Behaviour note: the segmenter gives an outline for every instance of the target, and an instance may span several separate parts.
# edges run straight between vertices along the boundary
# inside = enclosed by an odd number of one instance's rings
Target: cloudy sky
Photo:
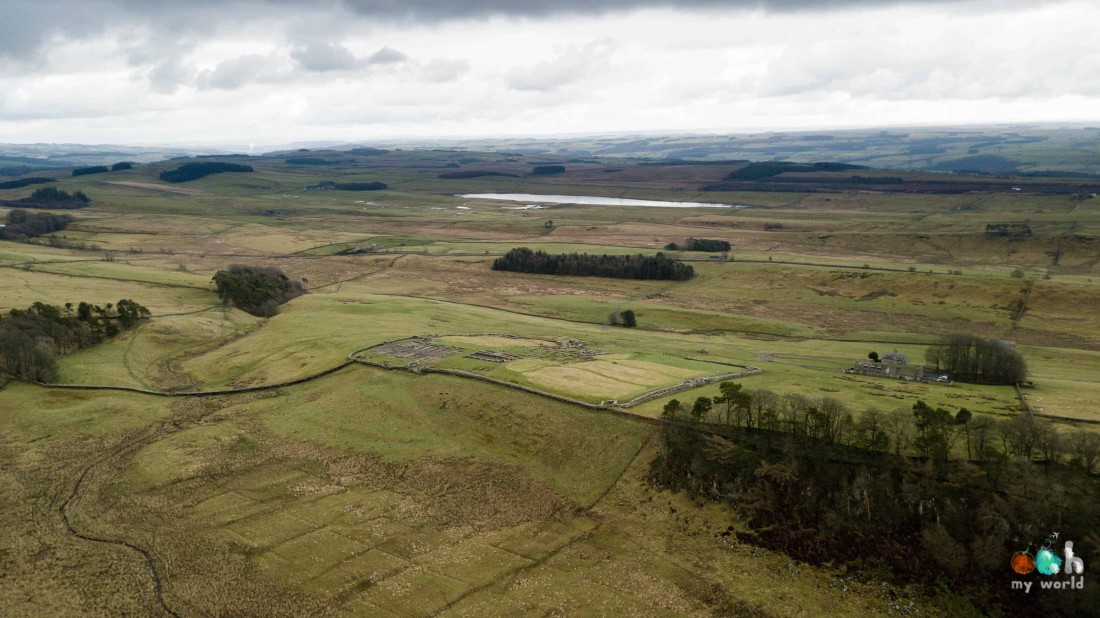
[[[537,135],[651,131],[744,131],[1032,121],[1100,121],[1100,4],[1092,0],[915,0],[908,2],[865,0],[207,0],[172,1],[142,0],[0,0],[0,142],[274,144],[310,140],[363,140],[400,137]]]

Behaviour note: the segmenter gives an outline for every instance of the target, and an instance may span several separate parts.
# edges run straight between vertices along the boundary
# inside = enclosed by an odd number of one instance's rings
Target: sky
[[[298,142],[650,132],[745,132],[992,123],[1100,121],[1100,2],[1069,0],[603,0],[191,0],[187,2],[152,0],[0,0],[0,143],[249,144],[257,147]]]

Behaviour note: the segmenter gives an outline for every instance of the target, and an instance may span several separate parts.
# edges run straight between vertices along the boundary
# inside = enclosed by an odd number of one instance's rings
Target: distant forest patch
[[[68,215],[58,215],[50,213],[33,213],[20,209],[15,209],[8,212],[5,226],[0,228],[0,240],[23,241],[35,237],[47,234],[65,229],[75,219]]]
[[[20,208],[38,208],[61,209],[67,210],[85,208],[90,202],[90,198],[80,190],[70,193],[52,186],[37,189],[29,196],[15,200],[8,200],[1,202],[5,205]]]
[[[385,154],[389,152],[388,150],[375,148],[365,147],[358,147],[360,148],[355,148],[348,151],[349,153],[363,155],[378,155]]]
[[[180,183],[195,180],[209,175],[221,173],[251,173],[255,170],[249,165],[220,162],[196,162],[183,164],[177,169],[162,172],[159,176],[161,180],[172,183]]]
[[[867,176],[854,175],[849,178],[851,182],[862,184],[904,184],[905,181],[902,177],[890,176],[867,177]]]
[[[20,188],[36,184],[42,184],[51,182],[55,182],[55,179],[43,177],[31,177],[27,178],[24,178],[0,182],[0,189],[11,189]]]
[[[350,191],[369,191],[384,190],[389,188],[388,185],[382,182],[357,182],[353,183],[334,183],[330,186],[335,190]]]
[[[481,171],[470,170],[466,171],[450,172],[441,173],[438,177],[442,179],[466,179],[482,177],[518,177],[518,175],[509,173],[494,171]]]
[[[314,191],[325,190],[358,191],[371,191],[384,190],[389,188],[387,184],[375,181],[369,182],[337,183],[333,181],[324,181],[316,185],[311,185],[304,188],[308,190]]]
[[[492,270],[572,276],[594,276],[629,279],[662,280],[688,280],[694,276],[694,268],[659,253],[654,256],[630,255],[552,254],[541,251],[533,251],[525,246],[513,249],[493,262]]]
[[[644,161],[637,164],[641,166],[676,166],[699,165],[707,166],[718,165],[743,165],[751,162],[745,159],[707,160],[690,160],[674,158],[654,161]]]
[[[321,166],[336,165],[341,162],[333,161],[315,157],[294,157],[285,159],[285,163],[292,165],[304,165]]]
[[[769,161],[751,163],[728,174],[724,179],[729,180],[757,180],[772,177],[787,172],[829,172],[867,169],[866,166],[831,162],[821,162],[810,164],[806,164],[790,162]]]
[[[731,246],[728,241],[720,240],[688,238],[684,243],[669,242],[664,248],[671,250],[714,252],[725,252],[730,250]]]
[[[961,173],[994,174],[1009,174],[1016,171],[1019,164],[1003,157],[995,155],[974,155],[938,163],[929,168],[933,170]]]
[[[532,175],[550,175],[564,173],[567,169],[562,165],[537,165],[532,170]]]
[[[132,162],[117,162],[111,166],[111,171],[121,171],[131,169],[135,166]]]
[[[73,170],[72,175],[74,177],[93,174],[106,173],[110,171],[108,167],[104,166],[92,166],[88,167],[77,168]]]

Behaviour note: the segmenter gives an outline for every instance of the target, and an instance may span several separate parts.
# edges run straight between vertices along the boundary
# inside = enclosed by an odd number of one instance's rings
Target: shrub
[[[637,326],[636,315],[633,310],[629,309],[622,311],[619,315],[622,321],[623,326],[632,328]]]

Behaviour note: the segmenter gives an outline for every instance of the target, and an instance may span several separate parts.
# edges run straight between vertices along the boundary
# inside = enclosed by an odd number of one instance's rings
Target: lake
[[[470,199],[483,199],[522,202],[540,202],[544,203],[619,206],[664,207],[697,208],[746,208],[748,205],[715,203],[687,202],[620,198],[591,196],[553,195],[543,195],[519,193],[486,193],[482,194],[463,194],[458,197]]]

